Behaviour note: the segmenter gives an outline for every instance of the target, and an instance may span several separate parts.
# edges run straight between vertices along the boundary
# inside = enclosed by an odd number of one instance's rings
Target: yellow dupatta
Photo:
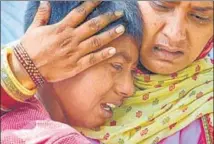
[[[206,114],[213,114],[213,65],[208,57],[203,59],[195,61],[195,62],[185,69],[177,73],[175,73],[169,76],[156,74],[150,75],[137,73],[135,84],[137,89],[134,95],[126,100],[122,106],[114,110],[114,115],[112,119],[108,121],[105,125],[96,130],[90,130],[82,128],[76,128],[85,135],[92,138],[97,139],[106,144],[154,144],[189,125],[190,123]]]

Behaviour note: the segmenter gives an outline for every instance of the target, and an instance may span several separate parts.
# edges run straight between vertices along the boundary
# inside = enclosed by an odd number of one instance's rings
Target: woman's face
[[[60,82],[54,84],[53,87],[56,94],[64,115],[70,125],[75,126],[79,126],[83,127],[92,128],[102,125],[108,118],[112,117],[112,112],[111,108],[115,106],[120,106],[124,99],[132,95],[134,91],[133,80],[133,72],[137,64],[138,60],[138,51],[137,47],[135,43],[129,36],[123,36],[115,40],[105,47],[109,47],[109,46],[117,48],[117,54],[113,57],[88,69],[76,76],[67,80]]]
[[[146,1],[140,1],[139,3],[142,13],[144,21],[144,34],[143,45],[141,49],[140,56],[141,63],[149,70],[155,73],[168,74],[176,72],[183,69],[194,61],[199,55],[208,41],[213,35],[213,2],[209,1],[198,2],[186,1]]]

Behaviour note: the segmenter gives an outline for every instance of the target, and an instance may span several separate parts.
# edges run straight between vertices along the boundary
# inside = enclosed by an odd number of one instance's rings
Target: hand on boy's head
[[[115,39],[124,33],[125,29],[124,26],[116,27],[92,37],[90,37],[101,30],[104,27],[110,23],[118,19],[123,16],[122,12],[119,14],[113,12],[107,15],[102,15],[97,17],[82,24],[80,24],[93,9],[101,3],[99,2],[93,2],[89,1],[85,2],[71,11],[67,16],[60,21],[56,23],[51,25],[47,25],[50,16],[51,8],[49,2],[45,2],[41,3],[31,25],[25,34],[21,39],[22,44],[40,72],[45,79],[49,82],[54,82],[63,80],[76,75],[82,71],[96,64],[113,56],[116,52],[115,48],[105,48],[97,52],[94,52],[114,39]],[[32,6],[27,12],[33,10],[37,11]],[[92,56],[95,57],[96,61],[90,61]],[[39,2],[31,2],[36,4]],[[86,33],[83,35],[82,33]]]

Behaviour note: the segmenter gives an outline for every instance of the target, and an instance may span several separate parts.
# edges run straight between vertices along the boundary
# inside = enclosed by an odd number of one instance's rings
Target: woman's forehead
[[[205,1],[207,0],[203,1],[166,1],[168,0],[162,2],[172,3],[170,4],[175,4],[188,3],[202,5],[211,5],[209,6],[213,5],[213,2],[211,1]],[[163,0],[161,0],[161,1],[162,1]]]
[[[188,1],[192,4],[204,6],[209,6],[213,7],[213,2],[211,1]]]
[[[191,2],[191,7],[196,9],[197,10],[204,12],[203,11],[205,12],[208,11],[213,11],[213,2],[209,1],[194,1],[196,2]]]
[[[195,6],[202,7],[206,7],[213,8],[213,2],[211,1],[163,1],[161,0],[161,2],[162,2],[175,5],[190,5],[194,7]]]
[[[136,61],[136,60],[138,57],[139,50],[137,45],[135,41],[131,36],[127,35],[123,35],[116,39],[111,42],[107,45],[105,46],[115,47],[117,50],[117,54],[115,56],[123,57],[127,62],[131,62]]]
[[[190,5],[192,7],[207,8],[210,9],[208,10],[213,9],[213,2],[211,1],[179,1],[181,2],[177,1],[179,2],[170,2],[168,3],[173,3],[183,5]]]

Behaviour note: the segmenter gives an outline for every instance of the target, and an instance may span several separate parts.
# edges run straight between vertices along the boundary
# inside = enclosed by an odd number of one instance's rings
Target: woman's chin
[[[185,66],[182,67],[181,65],[173,63],[174,62],[163,61],[157,60],[153,60],[148,63],[144,64],[143,64],[146,68],[147,69],[152,72],[155,73],[165,75],[171,74],[179,71],[183,69]]]
[[[165,75],[171,74],[182,70],[190,64],[196,59],[195,57],[191,57],[185,53],[186,54],[182,54],[178,56],[180,57],[173,59],[164,59],[163,57],[159,57],[153,54],[149,55],[141,55],[141,60],[140,60],[143,66],[148,70],[154,73]]]

